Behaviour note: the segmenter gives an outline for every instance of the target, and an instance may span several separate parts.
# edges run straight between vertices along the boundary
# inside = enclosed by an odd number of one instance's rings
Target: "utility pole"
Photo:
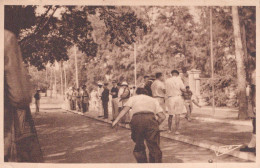
[[[67,80],[65,67],[63,64],[64,77],[64,78],[65,92],[67,89]]]
[[[76,46],[75,44],[74,46],[74,52],[75,60],[75,64],[76,78],[76,87],[79,88],[78,76],[78,72],[77,59],[76,49],[77,51]]]
[[[63,88],[64,90],[63,85],[63,77],[62,72],[63,74],[62,70],[63,72],[63,63],[62,60],[60,64],[62,64],[60,66],[60,70],[61,84],[61,94],[64,100],[64,93]]]
[[[212,99],[213,115],[214,117],[215,113],[215,94],[214,79],[214,67],[213,52],[213,39],[212,24],[212,7],[210,7],[210,41],[211,57],[211,72],[212,88],[212,97],[213,95]]]
[[[138,88],[136,87],[137,85],[137,69],[136,65],[137,67],[136,60],[136,56],[137,52],[136,43],[134,43],[134,68],[135,66],[134,70],[135,82],[135,88]]]

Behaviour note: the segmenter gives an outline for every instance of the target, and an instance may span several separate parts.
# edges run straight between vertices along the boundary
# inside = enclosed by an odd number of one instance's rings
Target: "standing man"
[[[247,94],[248,96],[248,107],[252,107],[248,109],[248,112],[249,116],[252,120],[253,131],[252,133],[250,143],[249,141],[248,145],[247,145],[240,149],[240,151],[248,152],[252,152],[256,154],[256,69],[254,69],[251,75],[251,84],[247,86],[249,87],[247,88],[248,92]]]
[[[108,119],[108,109],[109,95],[109,89],[107,88],[108,84],[109,83],[105,83],[104,86],[104,87],[101,98],[102,102],[102,104],[104,112],[104,119]]]
[[[82,105],[82,112],[84,113],[88,111],[89,105],[89,94],[86,88],[86,85],[83,85],[82,88],[82,93],[81,97]]]
[[[81,112],[82,106],[81,102],[82,104],[81,92],[80,88],[77,88],[76,95],[77,93],[76,100],[77,104],[76,102],[77,106],[77,111]]]
[[[98,115],[99,113],[98,117],[103,117],[103,114],[102,101],[101,99],[103,91],[103,86],[102,88],[103,84],[100,82],[98,82],[97,94],[96,98],[97,96],[97,103]]]
[[[175,126],[176,126],[175,130],[175,134],[177,135],[181,134],[178,132],[180,121],[180,114],[183,113],[184,109],[184,101],[181,95],[182,95],[182,91],[185,91],[185,87],[183,83],[183,82],[179,76],[179,72],[176,70],[172,70],[171,73],[172,77],[166,80],[165,84],[166,88],[166,92],[167,100],[166,104],[167,104],[169,115],[168,121],[169,133],[172,131],[172,119],[174,114],[175,116]]]
[[[113,86],[111,90],[112,100],[112,121],[114,121],[118,114],[118,93],[119,89],[118,89],[116,81],[114,81],[112,82]]]
[[[191,91],[189,86],[186,86],[186,89],[182,94],[183,97],[185,102],[185,105],[187,113],[185,117],[188,121],[191,121],[191,115],[193,108],[193,103],[200,108],[202,107],[195,101],[192,91]]]
[[[72,91],[72,110],[76,110],[76,104],[77,96],[77,92],[75,88],[73,86]]]
[[[123,109],[112,124],[112,128],[117,124],[124,115],[128,113],[131,108],[133,116],[130,123],[132,140],[135,142],[135,147],[133,153],[138,163],[146,163],[148,162],[146,154],[144,141],[146,141],[147,146],[149,150],[149,163],[162,163],[162,153],[160,149],[160,136],[159,125],[164,121],[165,117],[163,111],[158,102],[154,99],[146,95],[146,90],[143,88],[138,88],[136,92],[137,95],[130,98],[125,104]],[[156,121],[156,117],[158,118]]]
[[[120,98],[119,102],[122,102],[122,108],[126,102],[127,102],[130,97],[130,90],[128,86],[128,83],[126,82],[122,82],[121,86],[123,91],[120,97]],[[123,123],[127,123],[125,122],[130,120],[130,118],[129,114],[127,115],[126,116],[122,118],[121,122]]]
[[[164,81],[163,74],[161,72],[157,72],[159,73],[156,73],[156,79],[151,86],[152,94],[154,98],[158,100],[159,103],[164,111],[165,113],[165,84],[162,82]]]
[[[147,95],[152,97],[152,93],[151,86],[153,82],[150,78],[149,76],[144,76],[144,89],[146,89],[147,93]]]
[[[40,97],[41,99],[40,94],[40,90],[38,89],[35,94],[34,96],[35,100],[36,109],[36,113],[39,113],[40,105]]]

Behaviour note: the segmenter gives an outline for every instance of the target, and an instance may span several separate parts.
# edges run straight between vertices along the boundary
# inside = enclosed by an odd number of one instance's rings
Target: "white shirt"
[[[184,91],[185,87],[183,83],[183,82],[179,76],[175,77],[177,76],[173,76],[173,77],[167,79],[165,83],[166,92],[166,96],[168,97],[172,97],[179,96],[182,94],[181,89],[183,89]]]
[[[149,96],[145,95],[136,95],[134,96],[129,98],[129,99],[125,104],[124,106],[132,108],[132,114],[134,114],[140,112],[151,112],[155,114],[160,113],[158,112],[163,112],[163,110],[160,105],[158,101],[155,99]]]
[[[164,89],[165,91],[165,86],[163,82],[159,80],[155,80],[151,86],[152,93],[153,97],[160,97],[164,98],[165,96]]]

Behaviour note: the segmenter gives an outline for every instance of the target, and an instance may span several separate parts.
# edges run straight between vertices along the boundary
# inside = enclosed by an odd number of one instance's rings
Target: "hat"
[[[122,82],[121,86],[128,86],[128,83],[126,82]]]
[[[100,82],[98,82],[97,85],[101,86],[104,85]]]
[[[112,83],[116,83],[115,79],[114,81],[113,79]]]

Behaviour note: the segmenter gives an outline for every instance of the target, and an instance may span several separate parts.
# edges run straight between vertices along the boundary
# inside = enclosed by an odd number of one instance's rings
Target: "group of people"
[[[90,98],[86,85],[84,85],[80,88],[75,89],[75,87],[71,87],[66,94],[67,98],[68,101],[69,99],[69,105],[71,110],[76,110],[84,113],[88,111],[89,105],[89,100]]]
[[[178,135],[180,133],[178,132],[180,121],[180,114],[185,113],[187,113],[186,114],[185,118],[189,121],[191,121],[191,113],[193,109],[193,104],[198,105],[196,106],[201,107],[198,103],[198,102],[195,96],[191,91],[189,86],[185,86],[184,83],[177,70],[173,70],[172,72],[171,70],[171,77],[165,80],[164,77],[163,73],[159,72],[155,74],[155,79],[153,78],[149,78],[149,76],[145,76],[144,79],[145,83],[141,86],[146,90],[148,96],[150,96],[157,100],[165,113],[168,113],[169,116],[168,121],[168,132],[172,132],[172,121],[174,115],[175,117],[175,131],[174,133]]]
[[[130,125],[132,134],[131,136],[136,145],[133,153],[138,163],[158,163],[162,162],[162,152],[160,149],[160,131],[159,126],[166,118],[165,112],[169,114],[168,125],[170,133],[172,130],[172,120],[175,115],[175,134],[179,134],[178,130],[180,121],[180,114],[184,113],[186,108],[187,113],[186,117],[190,122],[190,116],[192,109],[192,103],[194,103],[200,107],[193,97],[189,86],[185,86],[177,70],[173,70],[171,73],[171,77],[165,80],[162,72],[157,72],[155,76],[156,80],[147,76],[144,77],[144,83],[137,88],[136,93],[133,97],[131,97],[123,104],[123,108],[112,123],[112,127],[115,127],[118,123],[123,117],[131,112],[132,114]],[[149,160],[147,159],[144,141],[146,141],[146,144],[149,150]]]

